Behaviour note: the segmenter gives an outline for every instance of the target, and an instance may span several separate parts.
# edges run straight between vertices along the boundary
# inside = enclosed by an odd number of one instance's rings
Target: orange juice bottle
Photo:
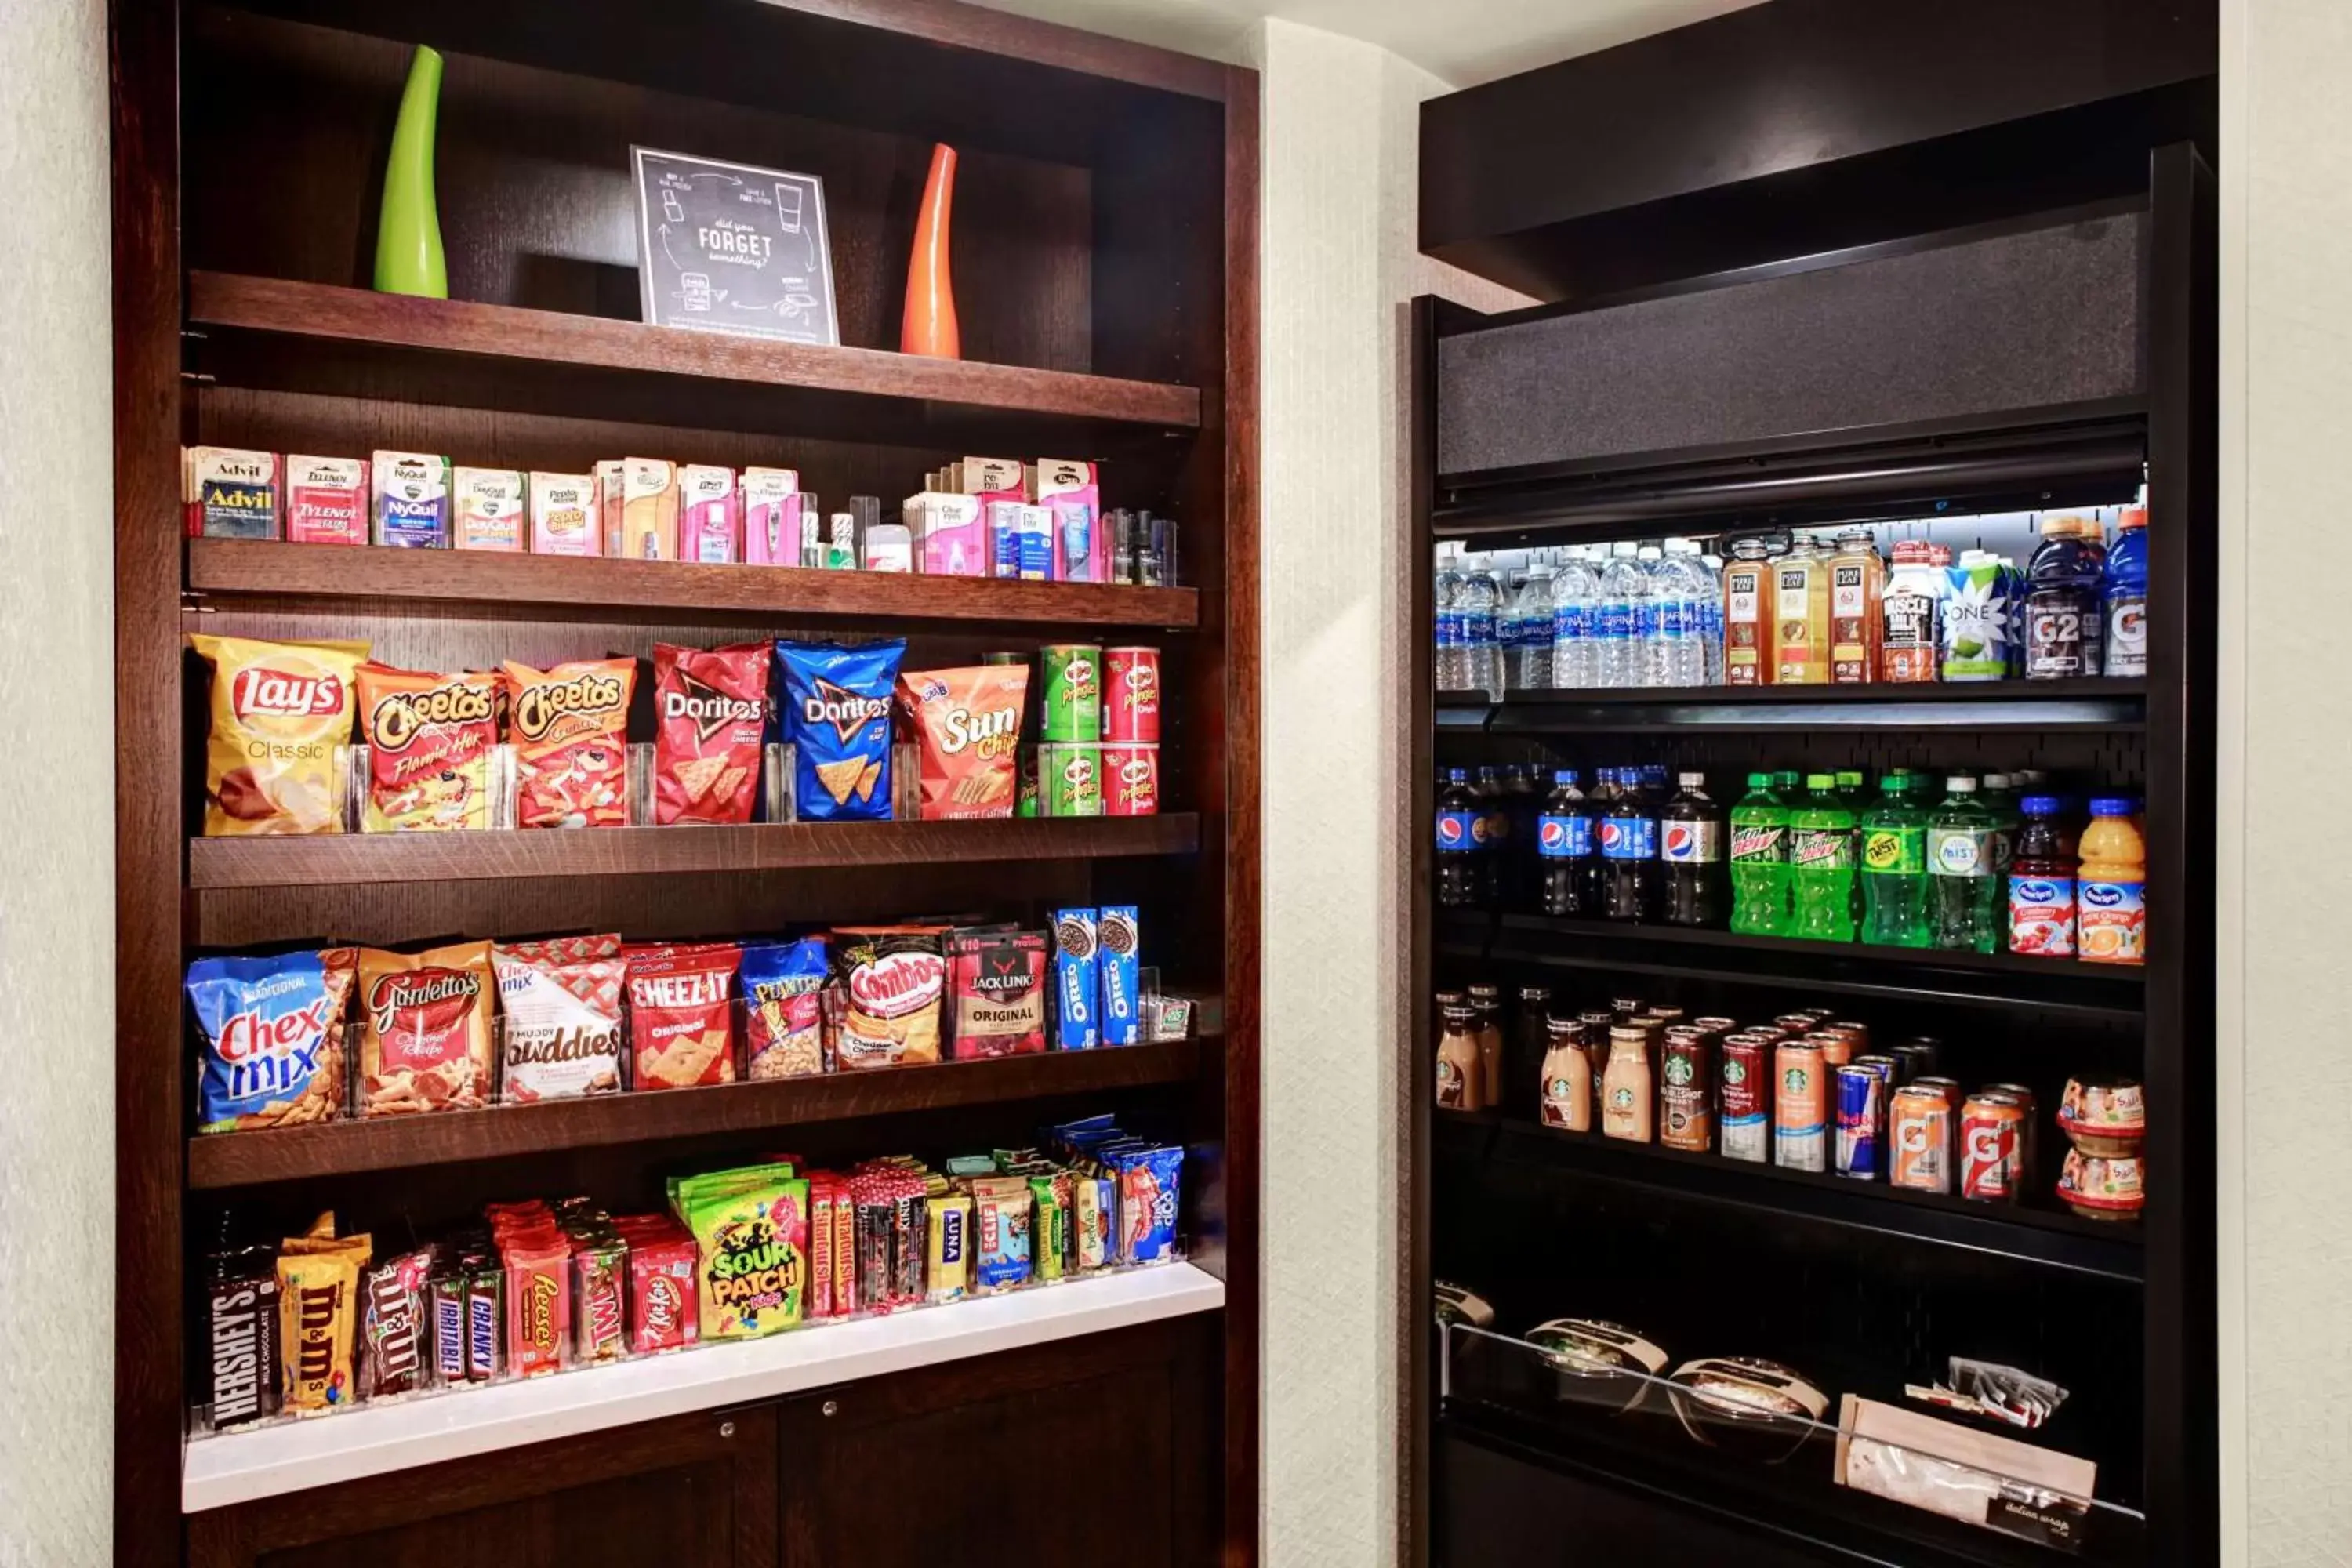
[[[1826,684],[1830,679],[1831,584],[1830,563],[1811,536],[1798,535],[1789,554],[1773,564],[1774,684]]]
[[[2078,888],[2079,955],[2083,962],[2137,964],[2145,963],[2145,843],[2133,814],[2136,802],[2125,797],[2098,797],[2091,801],[2092,821],[2081,837]]]

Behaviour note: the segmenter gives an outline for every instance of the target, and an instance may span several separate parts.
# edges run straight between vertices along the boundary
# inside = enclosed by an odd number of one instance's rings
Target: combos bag
[[[820,936],[793,942],[749,945],[742,950],[740,974],[741,993],[747,1006],[744,1077],[756,1079],[807,1076],[824,1071],[822,1043],[822,994],[828,972],[826,943]]]
[[[940,1060],[940,1009],[946,973],[939,931],[908,926],[836,931],[835,974],[843,991],[835,1056],[837,1067],[844,1070],[934,1062]]]
[[[357,956],[363,1028],[362,1053],[362,1114],[368,1117],[479,1108],[490,1098],[495,1065],[492,1047],[494,993],[489,942],[478,942],[408,954],[362,949]]]
[[[344,1018],[354,979],[355,950],[342,948],[264,958],[205,958],[191,963],[184,984],[205,1039],[198,1080],[199,1132],[236,1131],[340,1119],[345,1109]]]
[[[620,826],[628,824],[626,720],[636,669],[634,658],[565,663],[545,673],[510,661],[503,667],[512,697],[512,727],[518,781],[516,821],[520,827]]]
[[[898,695],[920,743],[920,819],[938,820],[1012,816],[1018,785],[1018,750],[1029,673],[1024,664],[909,672],[899,676]]]
[[[683,823],[745,824],[751,822],[759,791],[761,752],[768,719],[770,658],[764,643],[703,650],[662,644],[653,649],[656,687],[655,821],[661,826]]]
[[[620,1091],[623,1085],[623,1014],[621,997],[627,967],[617,934],[499,945],[491,950],[503,1024],[500,1099],[519,1103]]]
[[[363,832],[420,829],[487,829],[492,826],[492,758],[499,738],[502,680],[494,671],[445,674],[408,671],[367,662],[355,673],[362,732],[369,748],[368,773],[362,818]]]
[[[733,1037],[733,990],[741,952],[732,944],[678,945],[625,948],[633,1056],[632,1088],[642,1090],[722,1084],[734,1081]]]
[[[776,644],[783,687],[782,710],[784,736],[795,748],[796,807],[801,820],[887,820],[891,817],[890,721],[893,687],[906,647],[902,639],[854,647],[782,642]]]
[[[342,830],[343,782],[338,750],[349,743],[353,721],[353,674],[370,649],[365,642],[277,643],[237,637],[192,634],[188,642],[213,668],[206,762],[205,835],[224,836],[326,833]]]

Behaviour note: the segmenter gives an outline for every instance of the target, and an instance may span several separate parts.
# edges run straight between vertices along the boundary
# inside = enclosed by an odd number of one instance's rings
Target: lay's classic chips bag
[[[891,817],[890,741],[893,689],[907,645],[899,638],[854,647],[781,641],[776,645],[783,693],[780,712],[783,738],[794,745],[797,816],[803,821],[887,820]]]

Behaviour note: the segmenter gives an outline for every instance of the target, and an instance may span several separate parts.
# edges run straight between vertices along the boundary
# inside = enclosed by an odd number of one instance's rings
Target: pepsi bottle
[[[1590,803],[1578,786],[1578,771],[1563,768],[1553,774],[1554,788],[1543,806],[1538,827],[1540,912],[1551,917],[1591,918],[1597,910],[1586,889],[1593,860],[1593,819]]]
[[[1714,928],[1726,924],[1728,900],[1724,874],[1724,818],[1720,807],[1706,795],[1702,773],[1682,773],[1678,778],[1680,792],[1661,814],[1660,872],[1663,878],[1662,912],[1664,922],[1683,926]]]
[[[1658,836],[1657,804],[1643,787],[1641,774],[1637,772],[1600,819],[1604,887],[1603,915],[1612,921],[1636,921],[1650,920]]]
[[[1461,909],[1480,907],[1485,807],[1471,793],[1467,769],[1450,768],[1435,802],[1436,903],[1440,908]]]
[[[1499,769],[1490,764],[1479,766],[1469,786],[1474,798],[1483,808],[1479,849],[1480,904],[1491,908],[1499,904],[1506,880],[1503,868],[1510,848],[1510,825],[1508,806]]]

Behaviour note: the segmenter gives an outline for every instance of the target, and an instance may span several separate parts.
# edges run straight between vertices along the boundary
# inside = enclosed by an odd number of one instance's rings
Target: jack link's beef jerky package
[[[947,938],[955,1059],[966,1059],[1041,1052],[1045,1049],[1046,991],[1045,982],[1047,943],[1044,932],[993,928],[956,930]]]
[[[343,825],[343,750],[352,739],[354,673],[370,650],[365,642],[277,643],[240,637],[191,635],[189,644],[213,667],[206,760],[205,836],[243,836],[341,832]]]
[[[500,1063],[501,1100],[514,1104],[619,1091],[623,1088],[624,1033],[622,997],[627,966],[617,934],[498,945],[491,952],[503,1021]]]

